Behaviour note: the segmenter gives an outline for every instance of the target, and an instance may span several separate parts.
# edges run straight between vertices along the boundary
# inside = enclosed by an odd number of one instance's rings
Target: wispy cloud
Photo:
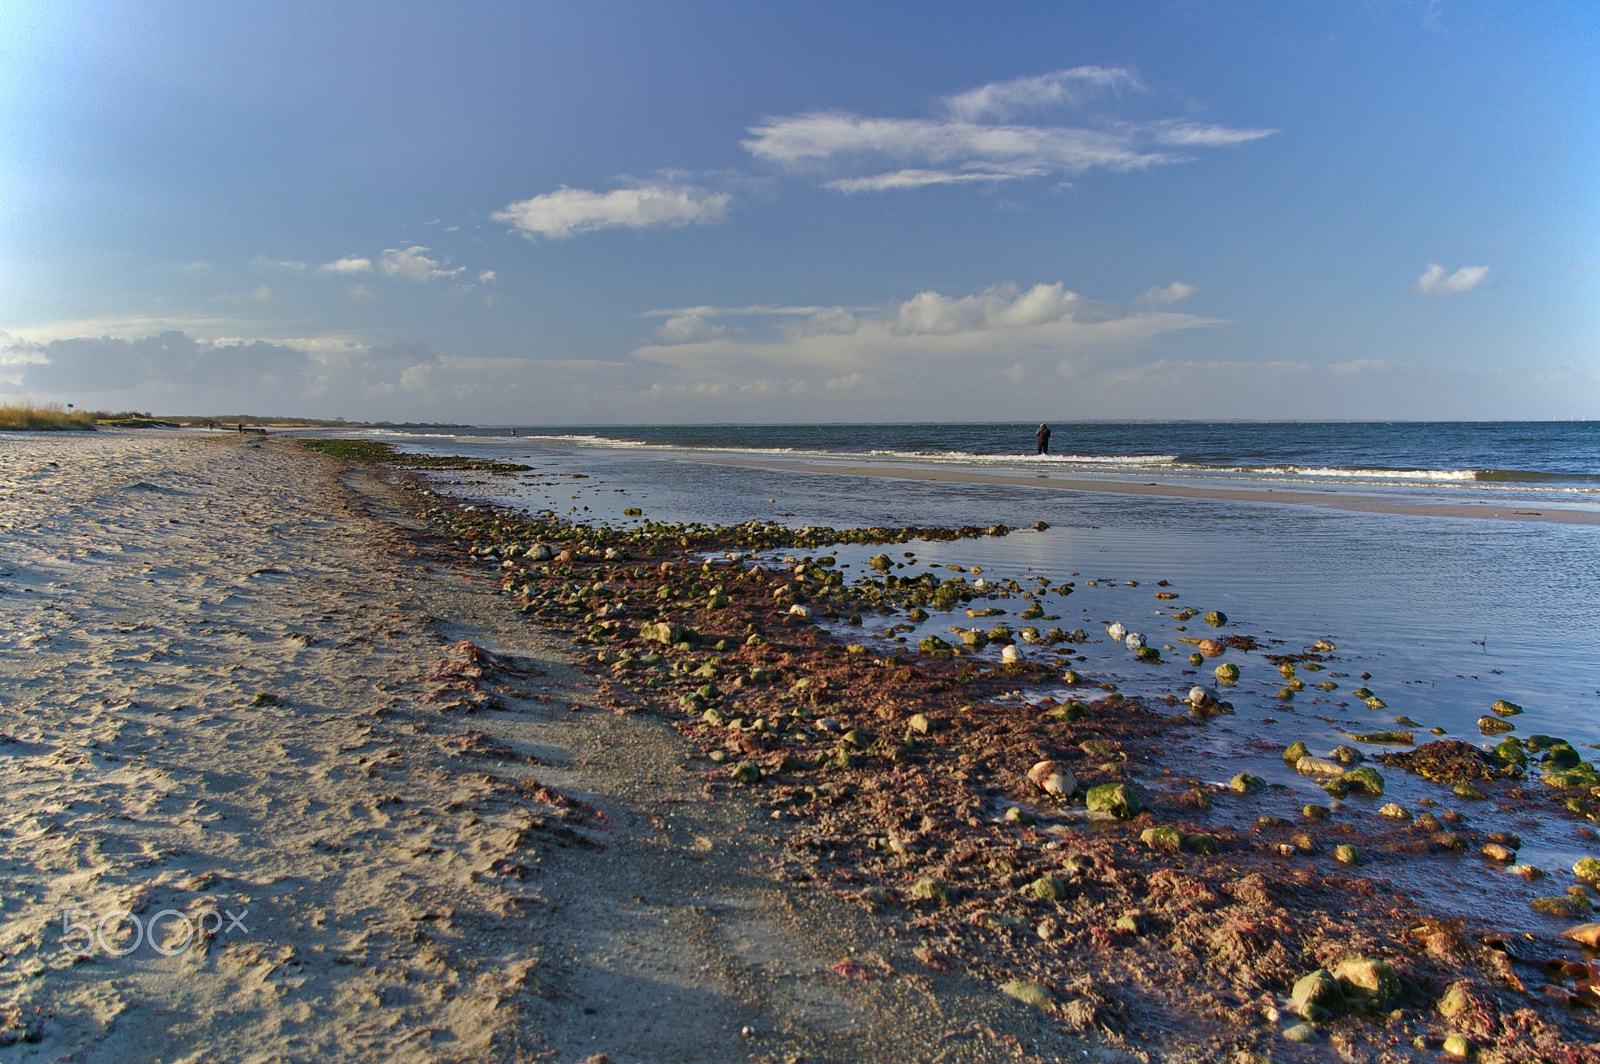
[[[235,293],[224,293],[214,298],[219,302],[236,303],[244,303],[249,302],[261,304],[272,302],[274,297],[272,289],[267,284],[260,284],[249,292]]]
[[[1138,91],[1144,89],[1136,74],[1123,68],[1085,66],[989,84],[943,98],[944,109],[955,119],[970,122],[990,118],[1007,120],[1019,113],[1050,107],[1076,106],[1089,96],[1106,90],[1127,89]]]
[[[707,305],[678,308],[662,308],[647,310],[640,316],[649,317],[672,317],[686,315],[695,315],[707,317],[752,316],[796,316],[811,315],[840,308],[812,305],[757,304],[738,307]],[[857,310],[872,309],[863,307]]]
[[[1430,295],[1459,293],[1474,289],[1487,280],[1491,272],[1489,266],[1473,266],[1460,268],[1450,274],[1445,267],[1436,263],[1430,263],[1415,283],[1414,291],[1419,294]]]
[[[1075,176],[1092,169],[1125,172],[1192,161],[1194,150],[1234,146],[1272,135],[1272,129],[1238,128],[1166,118],[1138,124],[1089,116],[1077,124],[1022,124],[1005,120],[1023,112],[1085,106],[1098,94],[1116,90],[1143,91],[1136,74],[1120,68],[1084,67],[987,85],[943,99],[943,118],[870,117],[842,111],[816,111],[770,118],[751,128],[742,145],[756,159],[845,193],[880,192],[949,184],[994,183],[1050,176]]]
[[[374,267],[372,260],[365,257],[350,255],[324,264],[319,268],[324,271],[340,274],[353,274],[373,271]]]
[[[726,193],[714,192],[687,185],[645,184],[602,192],[566,187],[511,204],[491,216],[494,220],[511,225],[515,231],[528,238],[564,239],[585,233],[614,228],[672,228],[721,222],[731,197]]]

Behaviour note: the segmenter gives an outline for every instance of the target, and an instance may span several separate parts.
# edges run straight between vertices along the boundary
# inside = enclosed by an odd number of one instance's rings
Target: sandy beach
[[[473,1060],[984,1060],[1039,1034],[980,983],[958,974],[859,981],[832,971],[845,958],[892,966],[896,945],[857,907],[820,894],[794,895],[761,873],[776,848],[765,809],[710,798],[683,740],[657,720],[600,709],[567,644],[509,616],[485,581],[463,578],[379,478],[276,439],[132,431],[77,437],[8,434],[0,451],[0,605],[5,643],[0,684],[0,839],[0,1060],[132,1061]]]
[[[1146,703],[1097,686],[1052,708],[1016,698],[1042,666],[977,667],[946,656],[870,658],[805,622],[812,612],[904,606],[886,583],[847,601],[817,565],[767,571],[740,563],[728,530],[625,532],[524,518],[270,437],[116,430],[71,438],[11,434],[0,453],[1,664],[0,1061],[247,1060],[859,1061],[1207,1061],[1432,1059],[1450,1036],[1469,1038],[1483,1061],[1592,1060],[1595,1034],[1581,952],[1555,935],[1506,937],[1493,923],[1440,919],[1383,881],[1383,862],[1456,859],[1462,849],[1515,843],[1486,816],[1387,820],[1337,802],[1295,824],[1252,782],[1204,786],[1164,751],[1224,708]],[[1214,801],[1263,813],[1250,830],[1205,822]],[[1072,795],[1084,789],[1139,799],[1098,814]],[[1297,988],[1318,970],[1336,989],[1308,1005]],[[1345,867],[1358,846],[1381,870],[1373,876]]]

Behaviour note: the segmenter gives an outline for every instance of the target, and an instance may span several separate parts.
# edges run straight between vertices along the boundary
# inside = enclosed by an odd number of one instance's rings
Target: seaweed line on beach
[[[872,611],[951,609],[987,595],[964,580],[882,578],[846,585],[826,555],[777,564],[761,552],[1007,534],[1010,528],[792,528],[763,521],[725,527],[652,523],[626,530],[449,499],[414,479],[420,513],[495,580],[513,608],[593,649],[591,665],[615,711],[659,713],[706,753],[705,794],[735,793],[767,808],[789,837],[770,875],[796,889],[841,893],[918,942],[917,956],[930,970],[963,967],[1063,1026],[1125,1045],[1149,1044],[1181,1029],[1242,1053],[1282,1053],[1282,1038],[1328,1041],[1353,1059],[1409,1059],[1412,1051],[1467,1046],[1483,1060],[1583,1060],[1594,1056],[1593,965],[1560,940],[1519,941],[1459,920],[1441,920],[1358,862],[1452,855],[1484,838],[1454,815],[1387,821],[1308,805],[1300,824],[1266,814],[1249,832],[1200,826],[1213,801],[1251,801],[1250,780],[1220,791],[1165,765],[1162,746],[1172,729],[1193,727],[1227,706],[1200,702],[1185,716],[1083,681],[1082,696],[1041,703],[1022,694],[1061,673],[1037,662],[995,665],[963,658],[959,647],[926,644],[917,655],[878,654],[820,631],[815,620],[853,621]],[[1587,911],[1590,896],[1579,888],[1562,897],[1572,918]],[[864,980],[890,974],[849,964],[847,976]],[[1281,663],[1319,659],[1313,647]]]

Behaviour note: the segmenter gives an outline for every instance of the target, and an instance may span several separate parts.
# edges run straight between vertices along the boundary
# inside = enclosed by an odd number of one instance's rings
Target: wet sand
[[[948,483],[988,484],[1054,490],[1284,505],[1298,505],[1367,513],[1589,525],[1600,525],[1600,512],[1556,507],[1408,501],[1333,489],[1317,492],[1133,482],[1127,480],[1071,478],[1048,473],[1030,475],[924,468],[885,462],[849,464],[827,461],[802,461],[697,456],[681,460],[779,471]]]

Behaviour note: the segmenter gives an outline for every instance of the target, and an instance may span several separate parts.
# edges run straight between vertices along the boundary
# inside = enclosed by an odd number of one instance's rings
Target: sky
[[[0,4],[0,397],[114,410],[508,424],[1163,419],[1600,419],[1600,4],[1420,0],[1098,3],[735,3],[72,2]]]

